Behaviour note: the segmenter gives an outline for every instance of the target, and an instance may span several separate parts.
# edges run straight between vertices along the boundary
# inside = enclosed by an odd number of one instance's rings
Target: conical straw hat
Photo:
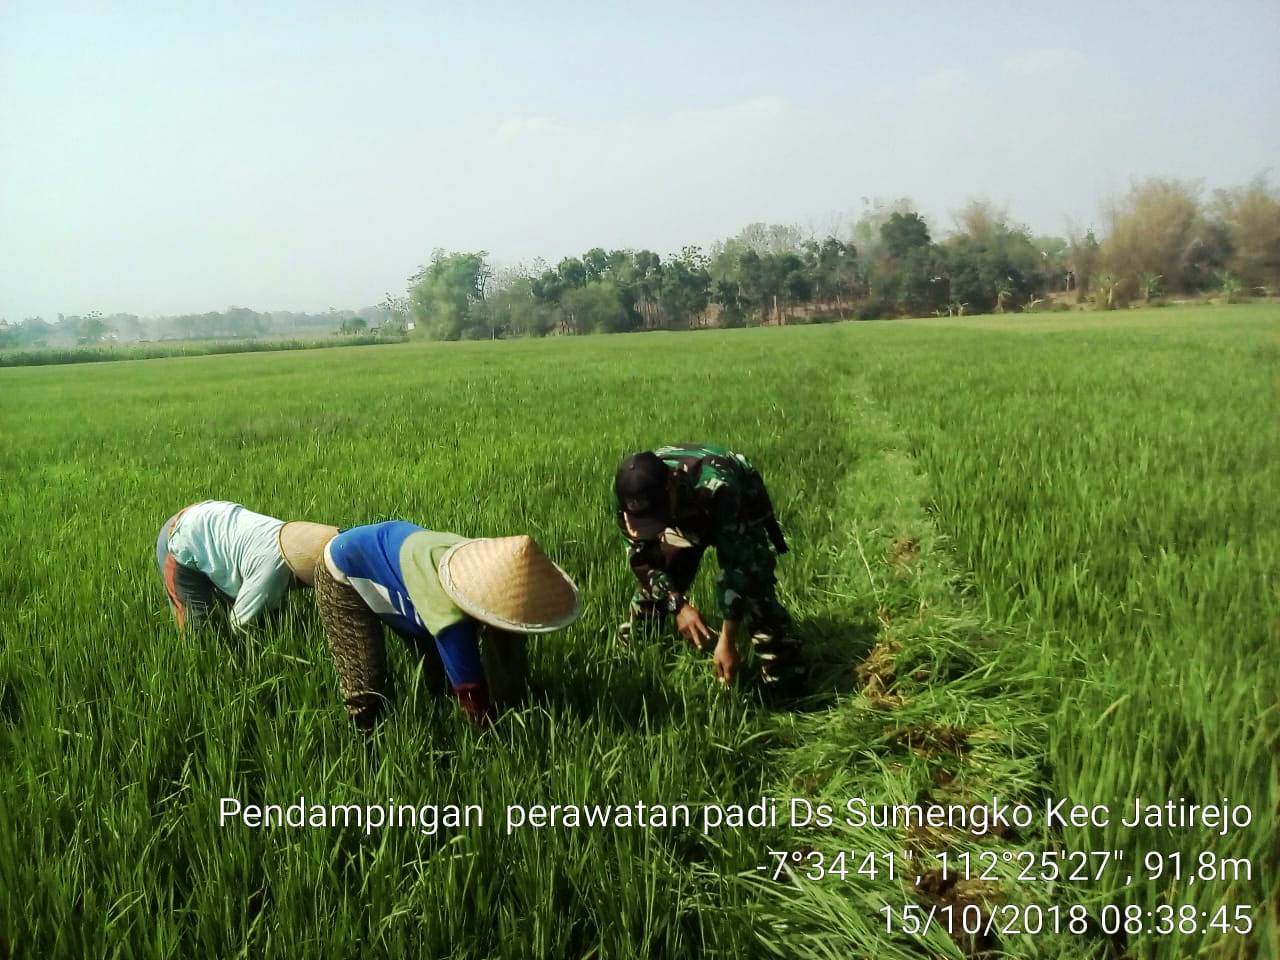
[[[314,585],[314,570],[326,544],[339,533],[338,527],[304,521],[291,521],[284,524],[280,529],[279,540],[281,555],[297,579],[307,586]]]
[[[453,546],[441,558],[438,568],[441,586],[458,607],[475,619],[504,630],[522,633],[545,633],[568,626],[579,616],[578,589],[564,571],[551,561],[531,537],[521,536],[467,540]]]

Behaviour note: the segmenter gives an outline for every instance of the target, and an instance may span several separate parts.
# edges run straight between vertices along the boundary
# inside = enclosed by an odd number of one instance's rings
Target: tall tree
[[[917,212],[904,213],[894,212],[880,228],[881,240],[888,255],[895,258],[901,258],[918,249],[927,248],[932,240],[926,223]]]
[[[1127,195],[1112,202],[1107,211],[1110,229],[1102,249],[1103,264],[1121,285],[1134,288],[1140,275],[1147,273],[1162,275],[1171,290],[1193,290],[1209,281],[1213,269],[1222,265],[1206,261],[1200,248],[1207,239],[1201,215],[1198,184],[1170,179],[1150,179],[1133,186]],[[1206,259],[1220,259],[1220,254]]]
[[[635,307],[641,319],[642,326],[646,329],[655,329],[664,326],[660,298],[663,265],[659,255],[649,250],[642,249],[632,254],[633,272],[631,287],[635,300]]]
[[[881,243],[881,228],[894,213],[908,214],[916,208],[910,197],[901,197],[891,200],[863,198],[864,210],[862,214],[852,227],[851,238],[862,256],[868,260],[874,260]]]
[[[698,246],[685,246],[679,253],[668,258],[660,273],[657,291],[661,315],[668,323],[689,326],[701,326],[709,301],[711,279],[708,269],[710,260]]]
[[[484,318],[481,311],[491,274],[485,251],[470,253],[448,253],[438,249],[433,254],[431,262],[411,279],[410,295],[415,321],[435,339],[454,340],[467,336],[475,336],[484,329]]]
[[[829,236],[820,243],[814,240],[807,240],[804,245],[804,256],[814,297],[820,302],[828,305],[834,304],[842,317],[845,316],[845,306],[855,293],[859,277],[856,247],[841,241],[834,236]]]
[[[569,316],[575,331],[580,332],[614,333],[623,332],[630,328],[630,316],[615,284],[607,279],[588,283],[568,291],[564,297],[564,309]]]
[[[588,277],[583,261],[575,257],[566,257],[558,264],[557,271],[567,287],[572,288],[582,287],[587,281]]]
[[[582,259],[587,281],[594,281],[602,279],[609,265],[609,258],[605,251],[598,246],[587,251]]]
[[[1069,239],[1068,256],[1069,269],[1074,273],[1076,288],[1082,297],[1092,288],[1094,281],[1100,274],[1102,255],[1101,245],[1091,227],[1083,235],[1073,232]]]
[[[1229,271],[1241,280],[1241,285],[1250,293],[1261,292],[1271,295],[1280,294],[1280,192],[1271,186],[1265,177],[1261,176],[1242,187],[1215,192],[1211,210],[1217,223],[1221,224],[1230,238],[1231,246],[1226,265]]]

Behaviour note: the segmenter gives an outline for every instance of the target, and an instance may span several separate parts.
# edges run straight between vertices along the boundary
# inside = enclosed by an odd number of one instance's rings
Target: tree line
[[[399,336],[409,329],[443,340],[762,325],[842,319],[1065,309],[1074,302],[1111,310],[1133,302],[1158,303],[1168,296],[1216,294],[1226,299],[1280,294],[1280,193],[1263,177],[1242,186],[1205,195],[1196,183],[1160,178],[1141,182],[1106,206],[1101,236],[1091,228],[1061,236],[1035,235],[995,204],[976,200],[954,214],[950,230],[941,231],[922,216],[908,198],[872,203],[850,227],[819,238],[791,225],[753,224],[707,250],[690,245],[665,258],[650,250],[592,248],[552,266],[543,260],[497,269],[486,252],[449,252],[439,248],[410,281],[406,294],[360,310],[330,310],[325,313],[257,312],[247,308],[144,319],[131,314],[61,316],[54,324],[32,317],[14,325],[0,321],[0,348],[102,344],[106,342],[274,337],[312,333],[386,333]]]
[[[1240,188],[1216,191],[1207,200],[1194,182],[1154,179],[1140,183],[1107,206],[1103,238],[1091,228],[1064,236],[1035,235],[994,204],[977,200],[953,215],[954,227],[941,238],[907,198],[876,203],[842,236],[814,237],[794,226],[755,224],[706,251],[690,245],[664,259],[652,251],[595,247],[552,266],[542,261],[495,270],[486,252],[434,252],[429,263],[410,279],[408,302],[415,325],[431,337],[443,340],[741,326],[826,320],[1063,309],[1076,302],[1111,310],[1134,302],[1157,303],[1171,295],[1271,296],[1280,293],[1280,194],[1262,177]]]
[[[144,318],[130,313],[105,314],[96,310],[82,315],[58,315],[56,321],[49,322],[40,317],[29,317],[17,323],[0,322],[0,349],[50,348],[172,341],[209,341],[299,337],[338,333],[350,335],[380,334],[403,335],[410,320],[404,301],[389,297],[381,304],[356,310],[330,310],[320,313],[282,311],[258,312],[248,308],[231,306],[223,311]]]

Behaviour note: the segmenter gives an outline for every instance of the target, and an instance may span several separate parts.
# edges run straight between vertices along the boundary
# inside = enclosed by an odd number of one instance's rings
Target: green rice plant
[[[1132,937],[1118,947],[1134,957],[1275,955],[1276,872],[1265,827],[1226,837],[1089,829],[983,840],[862,830],[557,828],[504,830],[508,803],[754,803],[762,797],[901,800],[1063,796],[1119,804],[1132,795],[1241,798],[1263,816],[1275,803],[1275,661],[1276,451],[1265,402],[1277,361],[1274,306],[1127,312],[1122,319],[1056,315],[463,344],[411,344],[380,351],[312,351],[0,371],[0,956],[32,956],[845,957],[961,956],[979,946],[932,933],[923,940],[886,932],[876,911],[886,903],[931,903],[929,891],[883,877],[838,883],[759,873],[770,848],[1041,851],[1052,846],[1174,853],[1208,849],[1256,863],[1251,879],[1197,886],[1024,884],[1002,871],[991,902],[1259,904],[1255,936]],[[280,616],[239,638],[213,626],[180,638],[171,625],[151,556],[157,526],[179,506],[208,496],[234,499],[276,516],[352,524],[396,517],[477,536],[529,531],[580,583],[585,613],[569,631],[531,642],[531,700],[482,733],[469,729],[415,661],[392,644],[398,695],[387,722],[366,742],[348,727],[309,593],[295,593]],[[746,688],[725,692],[712,681],[707,657],[660,636],[621,650],[610,639],[632,587],[609,504],[611,473],[622,454],[670,440],[716,439],[749,453],[765,474],[794,549],[780,563],[780,591],[815,667],[815,692],[795,710],[765,710]],[[485,825],[456,831],[257,828],[219,821],[219,798],[290,803],[300,796],[322,803],[481,804]],[[993,947],[1008,956],[1105,957],[1115,945],[1098,935],[1006,938]],[[709,571],[694,593],[708,607]]]
[[[971,572],[986,612],[1011,624],[1030,623],[1052,638],[1051,656],[1027,647],[1051,709],[1048,762],[1054,792],[1119,808],[1135,797],[1214,804],[1225,797],[1252,808],[1255,825],[1220,837],[1205,829],[1087,827],[1065,831],[1064,841],[1077,847],[1126,850],[1132,863],[1148,852],[1249,860],[1252,877],[1208,883],[1109,884],[1101,898],[1153,910],[1161,904],[1252,906],[1257,928],[1249,938],[1215,932],[1133,937],[1127,948],[1132,956],[1173,957],[1204,950],[1220,957],[1268,956],[1277,953],[1274,833],[1267,824],[1275,805],[1278,747],[1275,558],[1280,552],[1280,523],[1274,493],[1280,486],[1280,452],[1266,402],[1276,378],[1276,308],[1140,313],[1105,331],[1085,320],[1064,320],[1043,338],[1036,329],[992,321],[968,348],[934,321],[930,338],[901,332],[913,350],[878,352],[876,395],[905,427],[931,480],[937,521],[952,538],[961,567]]]
[[[1228,271],[1220,271],[1218,275],[1219,283],[1219,291],[1225,303],[1236,303],[1240,297],[1243,285],[1238,277]]]
[[[406,342],[408,338],[404,333],[379,333],[288,339],[252,339],[193,341],[181,341],[59,348],[39,348],[0,352],[0,367],[57,365],[241,353],[286,351],[348,346],[359,346]]]

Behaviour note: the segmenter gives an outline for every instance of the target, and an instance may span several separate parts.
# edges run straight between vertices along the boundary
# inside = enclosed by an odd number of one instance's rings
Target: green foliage
[[[1239,279],[1228,271],[1221,271],[1218,277],[1219,292],[1225,301],[1229,303],[1236,302],[1240,295],[1242,286]]]
[[[1163,287],[1163,275],[1146,272],[1139,275],[1138,280],[1138,287],[1143,300],[1149,303],[1161,294]]]
[[[606,272],[609,268],[609,257],[602,248],[597,247],[589,250],[584,254],[582,260],[587,281],[597,281],[604,278]]]
[[[429,264],[411,278],[410,296],[415,322],[436,340],[458,340],[469,330],[473,337],[484,321],[483,305],[491,272],[486,260],[487,252],[465,253],[449,253],[436,249]]]
[[[891,258],[902,259],[919,250],[927,249],[932,242],[926,222],[915,212],[901,213],[895,211],[880,228],[881,240],[886,253]]]
[[[858,281],[856,251],[834,238],[829,238],[822,244],[810,241],[796,249],[762,253],[742,240],[736,239],[721,245],[707,263],[704,282],[709,282],[709,293],[721,307],[726,324],[785,322],[796,308],[826,304],[839,309],[842,305],[841,297],[851,293]]]
[[[551,325],[547,312],[539,309],[533,286],[539,281],[526,277],[520,277],[488,298],[486,304],[489,327],[510,336],[541,336],[550,331]]]
[[[304,339],[256,340],[174,340],[168,343],[143,343],[113,344],[107,347],[76,347],[58,348],[40,347],[0,354],[0,366],[57,366],[63,364],[105,364],[118,360],[162,360],[166,357],[204,357],[226,353],[273,353],[295,349],[322,349],[330,347],[367,347],[382,343],[403,343],[407,336],[393,331],[358,334],[348,337],[331,337]]]
[[[1182,292],[1194,292],[1212,288],[1217,273],[1224,268],[1231,256],[1232,241],[1230,229],[1225,222],[1207,215],[1200,201],[1199,184],[1175,180],[1150,179],[1134,185],[1126,196],[1114,202],[1109,211],[1110,230],[1102,250],[1105,269],[1127,287],[1140,288],[1139,277],[1158,273],[1170,289]]]
[[[333,310],[314,314],[279,311],[267,313],[234,306],[220,312],[142,318],[130,313],[104,314],[97,310],[84,315],[60,315],[56,324],[50,324],[38,317],[28,318],[17,324],[0,323],[0,348],[15,349],[46,346],[53,347],[91,346],[108,341],[121,344],[176,341],[235,340],[272,336],[282,340],[288,335],[297,340],[299,334],[326,335],[356,319],[363,321],[367,328],[377,328],[389,333],[404,333],[409,312],[407,301],[388,295],[382,304],[354,310]]]
[[[544,307],[558,306],[567,287],[562,277],[557,271],[548,270],[531,280],[531,293],[537,303]]]
[[[1045,290],[1045,277],[1036,270],[1037,254],[1028,237],[1020,232],[1007,230],[1002,227],[986,239],[978,239],[965,235],[951,238],[942,248],[942,261],[948,274],[950,298],[968,303],[972,313],[988,313],[998,308],[1001,312],[1022,304]]]
[[[1203,209],[1196,184],[1153,179],[1137,185],[1109,209],[1111,231],[1102,245],[1092,229],[1070,237],[1032,236],[991,202],[974,201],[956,214],[956,233],[935,243],[928,224],[907,199],[871,203],[849,232],[856,244],[836,236],[808,237],[795,225],[754,223],[708,251],[689,246],[665,260],[653,251],[592,248],[528,279],[533,310],[522,292],[497,313],[522,312],[516,323],[476,306],[511,282],[490,285],[487,264],[470,259],[447,293],[433,292],[426,332],[436,338],[689,328],[713,325],[733,327],[855,317],[862,319],[940,314],[969,316],[1017,311],[1074,285],[1076,300],[1107,310],[1123,307],[1134,297],[1151,304],[1167,291],[1216,290],[1218,273],[1231,261],[1246,271],[1245,289],[1262,292],[1280,284],[1280,201],[1262,179],[1239,191],[1218,193],[1213,209]],[[613,296],[598,289],[566,296],[599,283],[611,284],[626,319],[615,313]],[[424,272],[415,278],[414,303],[422,301]]]
[[[0,543],[0,942],[16,956],[290,956],[631,957],[962,957],[939,929],[923,940],[885,935],[878,905],[937,901],[899,879],[763,880],[767,849],[983,852],[1122,849],[1135,866],[1145,850],[1252,857],[1253,879],[1233,884],[1022,883],[1002,864],[992,896],[1009,903],[1255,904],[1257,938],[1176,934],[1166,937],[1008,937],[1001,956],[1090,960],[1114,950],[1150,959],[1271,955],[1280,880],[1270,871],[1276,747],[1273,565],[1280,548],[1279,459],[1264,397],[1277,374],[1273,304],[1097,315],[1018,317],[742,331],[230,357],[167,364],[0,371]],[[530,641],[533,698],[483,733],[471,730],[399,643],[388,647],[399,689],[387,723],[366,743],[347,725],[310,595],[297,591],[280,617],[239,638],[214,629],[176,636],[152,560],[156,529],[180,505],[208,496],[227,496],[274,515],[353,524],[397,515],[475,536],[531,531],[584,588],[584,617],[567,632]],[[720,438],[762,466],[793,547],[780,565],[780,590],[815,668],[817,695],[799,711],[764,711],[745,690],[719,690],[704,655],[663,634],[621,651],[609,640],[633,586],[609,512],[608,479],[623,453],[690,436]],[[760,796],[966,803],[1056,797],[1121,806],[1137,792],[1149,798],[1231,799],[1254,806],[1255,827],[1221,838],[1192,831],[1081,829],[975,841],[957,832],[862,831],[550,829],[503,834],[506,803],[755,802]],[[412,829],[258,829],[218,822],[218,797],[289,804],[300,795],[318,803],[482,803],[486,827],[431,837]],[[637,403],[637,389],[679,402]],[[705,601],[711,571],[693,589]]]
[[[557,272],[567,288],[572,289],[582,287],[587,281],[587,271],[582,261],[572,257],[567,257],[561,261],[557,268]]]
[[[1229,239],[1230,253],[1226,260],[1230,271],[1241,279],[1243,288],[1252,293],[1269,293],[1273,295],[1280,291],[1280,191],[1270,185],[1266,177],[1259,177],[1243,187],[1219,191],[1215,194],[1212,210],[1213,215]]]
[[[1096,278],[1093,303],[1095,309],[1105,311],[1117,309],[1127,306],[1122,280],[1110,272],[1105,272]]]
[[[940,273],[933,246],[917,245],[909,248],[899,256],[879,258],[872,266],[869,279],[870,300],[879,306],[882,316],[907,315],[927,315],[949,300],[946,274]],[[889,245],[885,243],[884,252],[888,251]]]
[[[664,637],[621,652],[606,639],[625,611],[631,580],[607,506],[608,479],[623,453],[683,435],[712,436],[750,451],[769,476],[797,550],[783,567],[784,593],[801,623],[838,616],[819,579],[834,539],[830,496],[811,485],[851,462],[829,435],[834,406],[826,349],[813,339],[690,339],[661,334],[646,338],[407,346],[393,351],[338,351],[64,370],[4,371],[0,405],[4,427],[0,647],[0,905],[0,940],[19,956],[289,956],[401,956],[526,957],[633,956],[761,955],[751,893],[734,879],[780,834],[744,831],[542,830],[505,837],[500,818],[507,802],[754,802],[789,721],[714,683],[707,658]],[[399,690],[389,723],[367,744],[348,726],[309,592],[296,592],[281,617],[238,639],[211,628],[180,639],[170,621],[152,553],[159,523],[183,504],[208,496],[227,496],[272,514],[352,524],[396,515],[475,535],[532,532],[584,588],[585,615],[570,631],[530,642],[535,698],[484,734],[472,731],[397,643],[388,647]],[[414,830],[256,830],[218,823],[218,797],[291,802],[301,794],[322,803],[484,803],[486,828],[433,838]],[[675,405],[636,403],[637,370],[653,395],[702,397]],[[780,371],[789,379],[784,410],[774,396]],[[704,604],[710,573],[695,588]],[[802,435],[822,442],[792,449]],[[216,417],[201,404],[217,396]]]
[[[246,353],[256,353],[319,349],[334,347],[374,345],[405,342],[408,338],[404,333],[391,330],[347,336],[330,336],[325,338],[268,340],[264,339],[201,341],[173,341],[164,343],[136,344],[66,348],[31,348],[0,354],[0,367],[58,365]]]
[[[100,312],[93,311],[82,319],[75,333],[78,345],[95,345],[106,341],[112,333],[112,328],[104,321]]]
[[[614,333],[623,332],[631,327],[631,317],[617,287],[612,281],[602,280],[587,283],[580,287],[568,291],[563,297],[563,310],[569,325],[576,332]]]
[[[813,295],[820,302],[834,305],[843,318],[847,306],[859,291],[861,279],[856,247],[829,236],[820,243],[811,239],[803,245],[805,262]]]
[[[1122,883],[1127,869],[1068,894],[1153,910],[1161,903],[1185,903],[1213,912],[1229,892],[1233,903],[1255,904],[1255,934],[1242,937],[1213,932],[1129,937],[1123,955],[1152,958],[1271,956],[1279,940],[1280,876],[1257,865],[1274,861],[1273,817],[1280,729],[1275,718],[1275,691],[1280,689],[1274,559],[1280,552],[1280,453],[1266,397],[1280,372],[1274,341],[1276,307],[1271,305],[1041,318],[1031,330],[1022,320],[977,320],[967,340],[948,330],[906,330],[868,366],[876,397],[908,436],[930,481],[929,503],[983,607],[1027,635],[1025,664],[1011,673],[1037,676],[1038,696],[1051,715],[1048,745],[1049,795],[1120,807],[1134,798],[1245,802],[1254,810],[1254,826],[1221,837],[1213,830],[1107,827],[1069,828],[1057,841],[1064,850],[1119,850],[1136,866],[1147,851],[1178,852],[1190,863],[1201,851],[1252,859],[1253,881],[1234,883]]]
[[[1093,287],[1094,279],[1098,275],[1102,259],[1102,248],[1091,228],[1082,236],[1072,236],[1068,249],[1069,267],[1075,274],[1077,299],[1082,301]]]

